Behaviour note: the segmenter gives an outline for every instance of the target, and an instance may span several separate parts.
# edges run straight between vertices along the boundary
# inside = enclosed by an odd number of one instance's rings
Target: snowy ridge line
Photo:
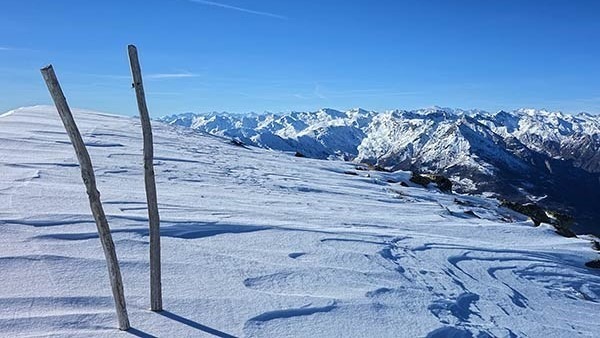
[[[314,112],[269,113],[245,115],[213,112],[205,114],[188,113],[165,116],[158,120],[171,124],[185,126],[213,134],[236,138],[253,145],[280,150],[288,150],[294,147],[299,151],[305,150],[307,156],[321,158],[339,155],[365,160],[374,157],[380,160],[393,150],[389,148],[392,144],[396,151],[406,147],[409,143],[417,147],[414,141],[423,135],[428,135],[437,142],[432,131],[450,132],[453,127],[475,122],[477,128],[487,129],[496,136],[504,139],[513,137],[532,149],[546,154],[553,158],[575,159],[577,154],[562,154],[560,148],[555,150],[556,145],[566,147],[574,138],[586,135],[591,137],[590,143],[598,147],[600,140],[600,117],[584,113],[573,115],[534,109],[519,109],[512,112],[500,111],[494,114],[479,110],[455,110],[448,108],[433,107],[414,111],[395,110],[379,113],[358,108],[343,112],[332,109],[324,109]],[[596,159],[590,159],[593,163],[574,163],[592,172],[600,172],[600,165]],[[359,140],[347,139],[348,134],[357,135],[364,134]],[[303,141],[307,137],[306,142],[314,142],[312,150]],[[377,139],[377,136],[386,136],[389,140]],[[355,144],[343,144],[351,141],[359,141]],[[426,158],[422,155],[421,162],[427,162]]]

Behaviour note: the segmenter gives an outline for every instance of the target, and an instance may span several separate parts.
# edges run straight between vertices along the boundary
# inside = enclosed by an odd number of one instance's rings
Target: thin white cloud
[[[36,50],[24,48],[20,48],[8,46],[0,46],[0,51],[36,51]]]
[[[315,83],[314,90],[313,92],[316,97],[320,99],[326,99],[327,97],[322,93],[322,89],[320,85],[317,83]]]
[[[218,7],[226,9],[238,11],[251,14],[257,15],[286,20],[288,19],[288,17],[281,15],[268,12],[258,11],[234,6],[216,2],[205,0],[190,0],[188,1],[204,5]]]
[[[197,77],[198,75],[193,73],[189,73],[185,72],[186,73],[158,73],[145,75],[144,77],[148,79],[169,79],[188,78]]]

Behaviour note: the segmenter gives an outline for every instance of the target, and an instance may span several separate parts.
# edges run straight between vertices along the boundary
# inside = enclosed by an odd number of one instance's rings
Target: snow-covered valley
[[[155,159],[162,239],[164,313],[149,312],[147,215],[143,179],[141,130],[137,119],[77,110],[73,111],[95,166],[98,184],[121,264],[132,331],[118,332],[104,259],[73,150],[54,107],[38,106],[14,110],[0,116],[0,331],[0,336],[148,336],[347,337],[596,337],[600,329],[600,272],[583,264],[600,256],[592,248],[592,237],[564,238],[546,224],[536,228],[528,218],[499,206],[495,199],[442,193],[433,187],[426,189],[409,182],[410,172],[374,172],[349,162],[301,158],[275,151],[234,145],[226,139],[158,122],[154,123]]]

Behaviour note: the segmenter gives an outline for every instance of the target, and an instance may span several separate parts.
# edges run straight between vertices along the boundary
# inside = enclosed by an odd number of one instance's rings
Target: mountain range
[[[385,170],[410,170],[414,172],[441,174],[451,179],[455,192],[485,194],[521,203],[534,202],[546,208],[570,214],[578,221],[574,228],[578,232],[600,233],[598,202],[600,198],[600,117],[585,113],[573,115],[544,110],[528,109],[491,113],[480,110],[464,110],[433,107],[419,110],[397,110],[382,112],[353,109],[345,112],[332,109],[323,109],[313,112],[268,113],[243,115],[227,113],[186,113],[163,117],[161,121],[236,140],[248,145],[294,153],[299,156],[321,159],[338,159],[363,163]]]

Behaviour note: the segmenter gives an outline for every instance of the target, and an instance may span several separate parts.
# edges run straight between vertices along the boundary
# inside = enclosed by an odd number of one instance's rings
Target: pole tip
[[[53,68],[52,65],[53,64],[49,64],[41,68],[41,71],[45,71],[49,70]]]

